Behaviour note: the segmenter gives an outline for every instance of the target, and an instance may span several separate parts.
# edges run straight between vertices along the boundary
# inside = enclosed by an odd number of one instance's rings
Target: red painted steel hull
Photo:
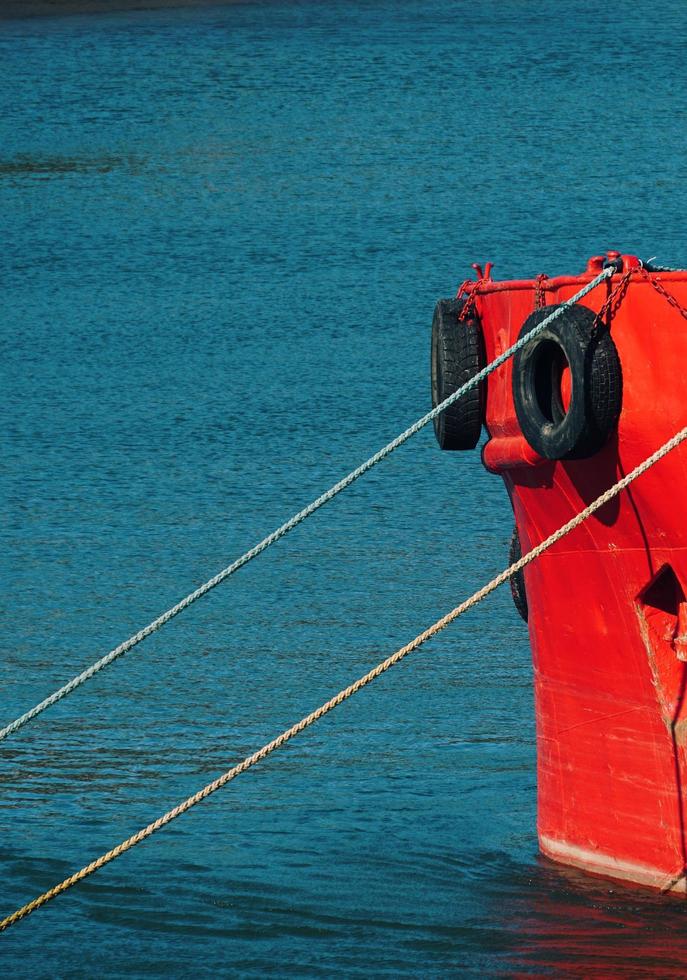
[[[678,447],[597,514],[525,569],[536,700],[538,757],[538,829],[541,851],[555,860],[591,871],[667,890],[685,891],[687,862],[687,675],[680,632],[687,616],[687,498],[687,450]],[[687,322],[638,271],[632,278],[611,327],[623,370],[623,404],[617,432],[600,452],[587,460],[545,462],[526,444],[514,412],[511,360],[488,379],[486,425],[490,438],[482,453],[487,469],[502,476],[510,495],[524,553],[564,523],[687,424]],[[514,342],[535,305],[535,280],[524,282],[481,282],[474,299],[483,327],[488,362]],[[551,279],[545,285],[544,303],[559,303],[569,298],[598,272],[598,263],[582,276]],[[682,305],[687,305],[687,273],[660,273],[660,281]],[[620,274],[588,294],[583,303],[597,313]]]

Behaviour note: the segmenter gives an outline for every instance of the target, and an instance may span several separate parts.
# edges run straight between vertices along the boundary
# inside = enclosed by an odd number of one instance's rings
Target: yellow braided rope
[[[261,761],[359,691],[443,629],[574,529],[673,449],[687,438],[687,426],[649,457],[573,518],[446,615],[349,686],[254,753],[156,820],[135,834],[1,921],[0,931],[4,931],[15,923],[124,853]]]

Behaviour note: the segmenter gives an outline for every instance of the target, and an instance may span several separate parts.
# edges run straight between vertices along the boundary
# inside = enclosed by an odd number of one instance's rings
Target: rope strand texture
[[[353,683],[247,758],[135,834],[1,921],[0,931],[3,931],[144,840],[274,752],[373,681],[439,632],[574,529],[687,438],[687,426],[644,461],[569,521],[446,615]]]
[[[17,731],[44,711],[71,693],[104,668],[129,651],[268,548],[283,537],[393,452],[456,401],[481,382],[525,345],[529,343],[568,307],[575,304],[615,271],[611,268],[605,270],[558,308],[540,324],[499,356],[454,393],[320,496],[232,563],[165,612],[50,695],[0,730],[0,741]]]

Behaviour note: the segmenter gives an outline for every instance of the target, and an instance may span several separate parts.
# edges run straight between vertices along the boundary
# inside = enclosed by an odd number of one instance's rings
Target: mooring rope
[[[445,400],[418,420],[393,440],[240,557],[139,631],[105,655],[50,695],[0,730],[0,740],[17,731],[44,711],[71,693],[110,664],[140,643],[288,533],[384,459],[470,390],[479,384],[523,347],[529,343],[566,309],[576,303],[603,281],[613,275],[616,269],[607,268],[543,320],[540,324],[506,350]]]
[[[264,759],[358,692],[438,633],[574,529],[687,438],[686,426],[650,456],[573,518],[446,615],[364,675],[254,753],[153,822],[35,899],[0,921],[0,931],[4,931],[15,923],[129,850]]]

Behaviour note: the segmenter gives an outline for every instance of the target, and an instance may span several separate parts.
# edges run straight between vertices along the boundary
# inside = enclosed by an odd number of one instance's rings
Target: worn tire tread
[[[460,322],[459,316],[463,308],[464,300],[442,299],[436,304],[432,327],[432,403],[434,408],[478,373],[485,366],[485,359],[481,325],[476,317],[471,316]],[[434,420],[435,433],[441,448],[447,450],[467,450],[474,449],[479,440],[484,413],[484,383],[467,393]]]

